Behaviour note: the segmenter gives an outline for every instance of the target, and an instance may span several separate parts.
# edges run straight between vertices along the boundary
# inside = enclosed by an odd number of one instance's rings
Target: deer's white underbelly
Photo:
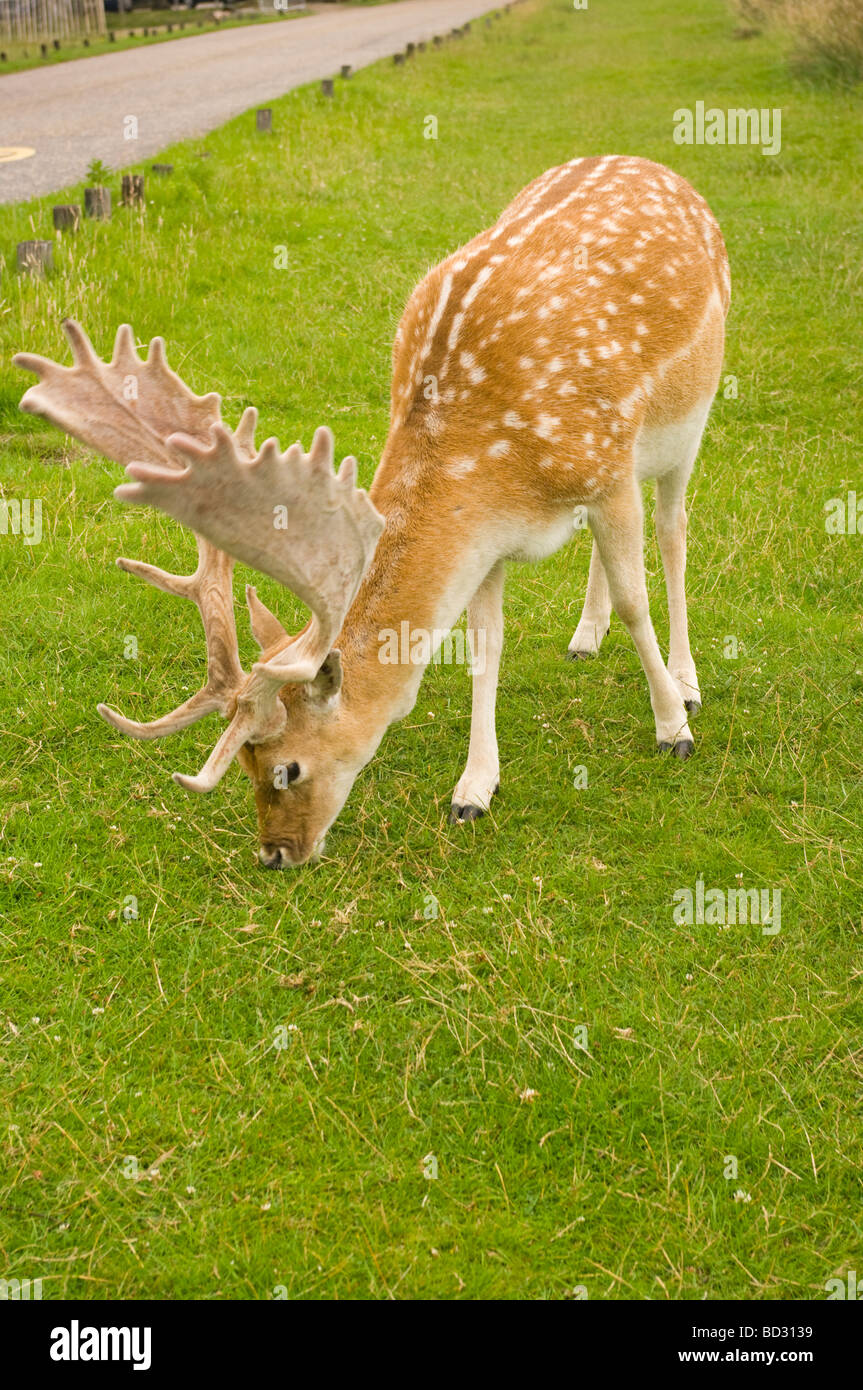
[[[578,525],[583,526],[583,518],[576,516],[577,509],[569,503],[562,507],[559,513],[550,522],[546,517],[542,522],[526,523],[517,535],[511,536],[506,559],[533,562],[541,560],[552,554],[571,539]]]

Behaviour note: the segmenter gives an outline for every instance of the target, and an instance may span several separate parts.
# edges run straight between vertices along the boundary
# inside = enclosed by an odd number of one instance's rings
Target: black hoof
[[[694,716],[700,713],[702,708],[700,700],[690,700],[684,701],[685,708],[687,713]]]
[[[578,661],[587,660],[597,654],[591,652],[579,650],[568,649],[566,655],[566,659],[573,662]]]
[[[449,818],[449,824],[462,824],[475,821],[487,814],[486,809],[472,804],[459,805],[452,803]],[[499,781],[493,789],[492,796],[496,795],[501,787]]]
[[[658,750],[663,753],[670,752],[676,757],[681,760],[685,760],[690,757],[694,749],[694,744],[692,740],[682,740],[673,745],[668,742],[662,742],[658,743]]]

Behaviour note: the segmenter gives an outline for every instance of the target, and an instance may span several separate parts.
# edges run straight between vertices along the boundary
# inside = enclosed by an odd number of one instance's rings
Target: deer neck
[[[413,709],[425,669],[442,634],[451,630],[497,557],[488,553],[486,529],[479,525],[475,507],[457,489],[440,482],[441,472],[420,436],[403,428],[390,434],[370,492],[371,499],[387,521],[375,555],[338,638],[345,674],[345,699],[353,714],[370,729],[379,727],[381,736],[390,723],[404,717]]]

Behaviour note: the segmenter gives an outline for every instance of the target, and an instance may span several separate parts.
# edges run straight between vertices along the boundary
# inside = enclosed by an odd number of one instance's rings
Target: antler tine
[[[172,712],[155,720],[143,723],[130,720],[104,703],[97,704],[97,712],[113,728],[127,736],[142,740],[155,739],[180,731],[220,708],[222,702],[203,688]]]
[[[172,780],[178,785],[191,792],[208,793],[214,790],[252,731],[253,725],[249,720],[239,721],[235,719],[223,732],[213,751],[198,776],[190,776],[176,772],[172,773]]]
[[[254,438],[258,419],[258,412],[255,407],[251,406],[246,408],[234,433],[234,437],[239,448],[247,453],[249,459],[255,456],[255,442]]]
[[[232,558],[209,544],[204,538],[197,537],[199,564],[192,576],[175,575],[142,562],[120,558],[116,562],[119,567],[164,591],[193,601],[199,609],[206,637],[208,666],[206,683],[198,692],[172,712],[155,720],[143,723],[129,720],[106,704],[98,705],[98,712],[112,727],[129,736],[140,739],[155,739],[179,731],[216,710],[226,717],[230,714],[234,697],[246,677],[239,660],[233,605],[232,578],[234,563]]]
[[[253,585],[246,585],[246,598],[252,632],[259,646],[263,650],[288,640],[288,635],[283,626],[258,597],[256,589]]]

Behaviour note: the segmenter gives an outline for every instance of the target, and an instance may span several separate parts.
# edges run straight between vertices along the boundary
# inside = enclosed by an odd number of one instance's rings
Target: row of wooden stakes
[[[20,242],[17,246],[17,265],[19,272],[41,275],[53,269],[53,240],[33,239]],[[84,189],[84,216],[96,220],[110,220],[112,213],[112,195],[109,188],[98,185]],[[64,234],[77,232],[82,222],[82,207],[78,204],[54,205],[52,210],[54,229]],[[132,208],[144,206],[145,175],[141,174],[123,174],[121,181],[121,206]],[[150,167],[155,174],[165,176],[173,173],[173,165],[154,164]]]
[[[428,46],[426,41],[407,42],[405,50],[393,54],[394,65],[402,65],[417,52],[425,52]],[[256,128],[259,133],[272,133],[272,111],[268,108],[263,108],[256,111]],[[441,47],[445,41],[445,37],[463,38],[472,29],[469,21],[459,28],[452,29],[449,36],[435,35],[431,41],[434,47]],[[321,92],[326,97],[333,97],[335,89],[335,78],[323,78],[321,82]],[[341,79],[349,79],[352,73],[351,64],[342,64],[340,73]],[[484,22],[486,28],[492,28],[492,16],[487,16]],[[501,17],[501,11],[494,11],[493,19]],[[506,4],[504,8],[508,12],[512,7],[512,2]]]
[[[53,269],[53,240],[33,239],[17,243],[17,265],[19,272],[42,275]],[[84,215],[95,220],[109,220],[112,214],[112,199],[110,190],[102,185],[84,189]],[[123,174],[121,185],[121,206],[143,207],[145,182],[143,174]],[[81,224],[81,205],[71,204],[53,206],[54,228],[62,233],[75,233]],[[272,108],[256,109],[256,132],[272,133]],[[393,54],[393,62],[400,66],[416,52],[425,52],[427,42],[408,43],[404,52]],[[151,166],[152,173],[161,176],[171,175],[173,165],[156,163]],[[320,82],[323,96],[334,96],[334,78],[326,78]],[[459,28],[453,29],[449,37],[462,38],[471,30],[471,23],[467,22]],[[351,64],[342,64],[341,77],[347,80],[351,75]],[[435,47],[440,47],[445,39],[438,35],[431,40]],[[485,17],[485,27],[491,28],[493,18]],[[502,11],[495,11],[494,18],[500,17]],[[508,12],[512,6],[509,2],[504,8]]]

